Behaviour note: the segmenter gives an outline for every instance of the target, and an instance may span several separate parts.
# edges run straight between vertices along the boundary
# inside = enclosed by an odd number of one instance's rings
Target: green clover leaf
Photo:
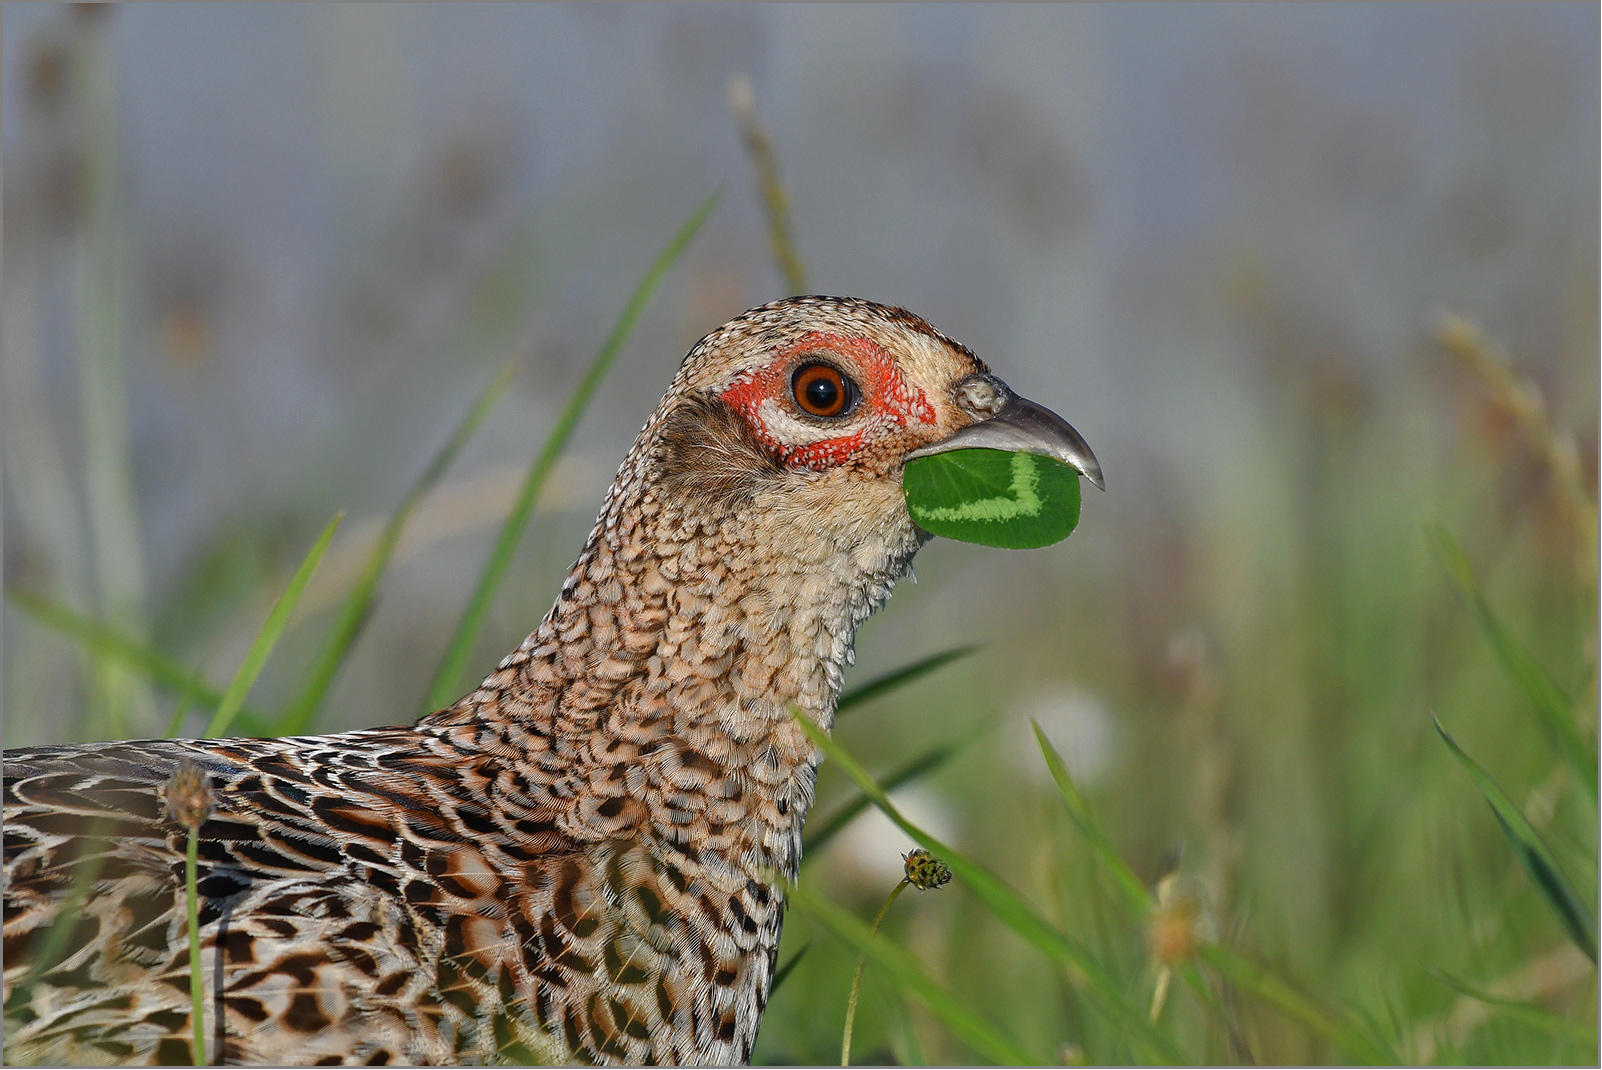
[[[910,516],[919,526],[936,535],[989,546],[1020,549],[1048,546],[1065,538],[1076,528],[1080,513],[1079,475],[1073,468],[1054,459],[1030,453],[980,449],[963,449],[915,459],[905,466],[903,488]]]

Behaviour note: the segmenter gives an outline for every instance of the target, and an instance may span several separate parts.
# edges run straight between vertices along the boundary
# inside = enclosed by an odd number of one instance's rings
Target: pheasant
[[[296,738],[159,740],[32,747],[4,755],[4,1013],[7,1062],[414,1064],[537,1062],[738,1064],[748,1061],[773,977],[783,911],[782,880],[796,876],[819,755],[789,711],[829,728],[856,627],[888,594],[928,535],[909,519],[900,481],[909,456],[982,445],[1058,456],[1100,485],[1100,468],[1084,440],[1061,418],[1013,393],[967,349],[904,310],[848,298],[798,297],[752,309],[697,342],[624,461],[588,540],[542,623],[474,692],[413,725]],[[205,1052],[192,1051],[184,863],[188,833],[163,802],[162,785],[186,758],[209,776],[212,808],[198,835]]]

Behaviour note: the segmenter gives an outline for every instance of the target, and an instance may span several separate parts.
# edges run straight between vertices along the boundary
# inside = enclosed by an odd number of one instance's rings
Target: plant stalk
[[[849,996],[845,1019],[842,1043],[841,1066],[849,1066],[851,1040],[862,977],[866,963],[866,955],[860,955],[857,963]],[[870,929],[870,940],[875,935],[890,907],[901,893],[911,882],[904,877],[892,890],[874,919]]]
[[[199,825],[189,828],[188,835],[185,872],[186,877],[187,918],[190,958],[190,992],[192,1007],[193,1051],[196,1066],[208,1065],[205,1056],[203,1001],[203,978],[200,964],[201,948],[197,882]]]

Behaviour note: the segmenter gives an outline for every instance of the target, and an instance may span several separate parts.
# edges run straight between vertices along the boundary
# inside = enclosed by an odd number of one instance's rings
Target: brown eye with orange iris
[[[805,413],[820,417],[839,417],[849,413],[857,401],[857,389],[854,383],[833,366],[820,363],[809,363],[797,368],[792,380],[792,390],[795,401]]]

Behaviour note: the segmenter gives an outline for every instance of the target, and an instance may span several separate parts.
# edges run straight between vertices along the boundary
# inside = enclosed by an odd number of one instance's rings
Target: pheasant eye
[[[794,399],[804,412],[821,417],[837,417],[847,414],[854,406],[858,394],[855,385],[837,369],[828,364],[812,363],[799,367],[791,380]]]

